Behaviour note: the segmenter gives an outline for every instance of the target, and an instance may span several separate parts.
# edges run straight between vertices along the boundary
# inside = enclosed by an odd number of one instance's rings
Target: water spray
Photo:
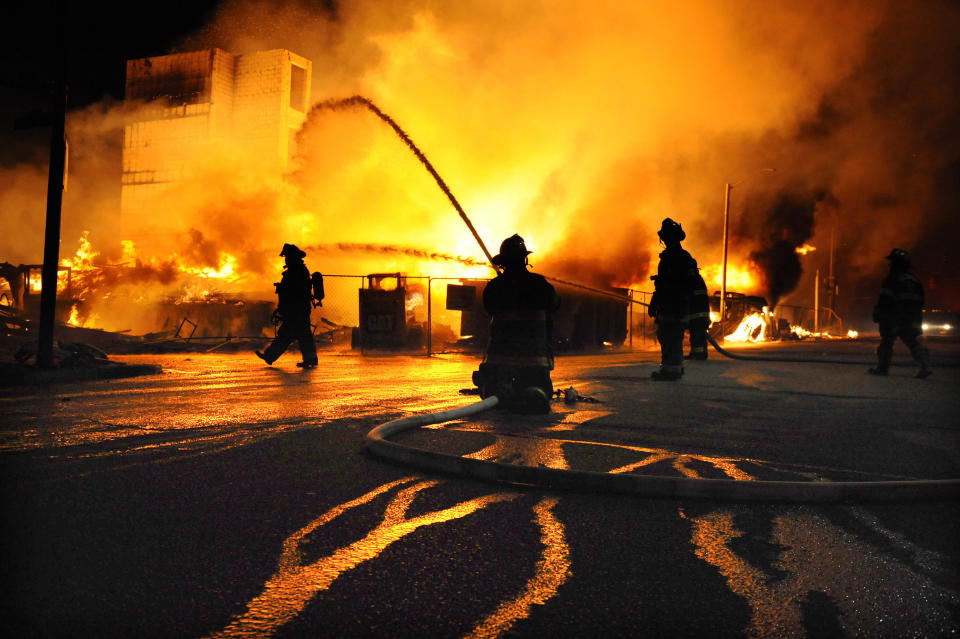
[[[323,101],[315,105],[315,109],[332,110],[339,110],[358,107],[365,107],[390,126],[434,178],[440,188],[448,198],[476,240],[494,271],[500,272],[491,255],[463,209],[446,184],[423,153],[415,144],[406,132],[388,115],[383,112],[369,99],[359,95],[355,95],[348,98]]]
[[[482,266],[484,262],[468,257],[459,256],[420,248],[385,244],[341,242],[306,246],[305,250],[321,252],[339,251],[346,252],[358,252],[401,255],[428,260],[453,262],[469,266]]]

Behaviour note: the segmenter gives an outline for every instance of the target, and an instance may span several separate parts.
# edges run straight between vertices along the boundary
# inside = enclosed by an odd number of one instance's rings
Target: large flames
[[[877,261],[894,245],[912,245],[934,222],[904,226],[898,222],[949,208],[953,194],[933,176],[949,174],[955,144],[956,74],[945,51],[956,41],[957,11],[945,3],[827,3],[765,6],[705,0],[681,3],[610,2],[502,3],[343,2],[323,3],[235,0],[220,4],[207,26],[178,40],[178,50],[251,52],[263,39],[313,61],[313,79],[304,126],[281,133],[296,140],[287,172],[279,176],[263,171],[257,151],[235,140],[190,150],[185,175],[151,205],[124,219],[117,199],[115,138],[142,104],[93,104],[69,113],[71,187],[64,195],[64,244],[88,228],[92,254],[70,256],[82,316],[96,300],[209,294],[215,290],[249,291],[271,300],[283,242],[322,248],[307,255],[311,270],[355,274],[390,271],[453,277],[490,276],[484,255],[431,175],[388,126],[364,110],[314,108],[358,93],[368,97],[400,124],[435,166],[491,251],[515,231],[527,239],[534,268],[544,274],[592,285],[648,285],[656,264],[656,230],[667,215],[682,223],[711,292],[720,289],[725,185],[729,185],[729,246],[726,288],[779,303],[827,260],[828,221],[836,224],[845,300],[866,298],[850,280],[876,282]],[[47,174],[39,162],[3,163],[0,208],[13,231],[0,240],[2,260],[36,263]],[[464,257],[474,265],[368,248],[387,247]],[[128,328],[118,305],[98,314],[104,327]],[[902,148],[926,163],[916,171],[904,171]],[[202,250],[192,249],[191,228],[202,238]],[[175,135],[170,145],[192,143],[189,135]],[[903,64],[890,64],[891,54],[909,57]]]

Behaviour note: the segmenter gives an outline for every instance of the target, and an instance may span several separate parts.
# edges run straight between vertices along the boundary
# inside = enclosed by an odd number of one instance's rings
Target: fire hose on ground
[[[390,437],[415,428],[475,416],[499,405],[499,397],[491,396],[477,403],[440,412],[415,415],[392,420],[370,430],[365,437],[365,449],[377,457],[426,470],[484,481],[553,490],[589,492],[606,492],[656,498],[805,503],[884,502],[953,500],[960,498],[960,479],[883,481],[743,481],[738,480],[609,473],[516,465],[452,455],[391,441]]]
[[[763,357],[749,356],[733,353],[721,347],[713,337],[708,333],[706,333],[706,338],[716,351],[727,358],[745,361],[802,363],[853,364],[863,366],[869,365],[874,362],[866,362],[853,360],[797,358],[793,357]]]

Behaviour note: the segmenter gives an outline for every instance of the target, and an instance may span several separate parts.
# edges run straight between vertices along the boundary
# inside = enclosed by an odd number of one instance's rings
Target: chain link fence
[[[368,351],[400,351],[410,353],[482,352],[487,342],[489,319],[482,306],[482,293],[488,279],[420,276],[406,276],[398,272],[372,275],[324,274],[325,297],[322,306],[314,309],[311,319],[319,347]],[[644,306],[652,293],[628,289],[597,289],[563,281],[554,281],[561,298],[561,306],[554,319],[554,340],[560,351],[590,351],[628,349],[648,344],[654,329]]]

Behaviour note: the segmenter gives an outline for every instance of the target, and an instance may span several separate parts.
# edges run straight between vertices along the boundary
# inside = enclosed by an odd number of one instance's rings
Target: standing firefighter
[[[692,294],[690,312],[687,317],[689,327],[690,353],[688,358],[694,360],[708,360],[707,337],[707,332],[711,322],[707,286],[698,271],[693,278],[694,286]]]
[[[894,248],[886,258],[890,263],[890,272],[883,281],[878,301],[873,313],[873,320],[879,324],[881,340],[877,350],[879,364],[874,368],[870,368],[868,372],[875,375],[887,375],[893,352],[894,342],[898,336],[907,346],[921,368],[915,377],[922,378],[928,377],[932,372],[928,350],[919,339],[922,334],[922,312],[924,304],[924,294],[922,284],[916,275],[909,271],[911,265],[909,255],[905,250]]]
[[[655,290],[648,309],[649,314],[657,322],[657,337],[661,347],[661,368],[650,375],[656,381],[676,381],[683,375],[683,336],[687,327],[698,270],[696,261],[681,247],[680,242],[685,239],[685,233],[679,223],[667,217],[657,234],[666,247],[659,255],[658,274],[652,277],[655,283]]]
[[[275,339],[264,352],[256,351],[256,355],[270,365],[283,354],[292,341],[298,340],[302,359],[297,365],[306,368],[316,367],[318,361],[315,345],[310,325],[310,315],[313,299],[313,290],[310,272],[302,260],[307,254],[292,244],[284,244],[280,256],[285,257],[285,268],[280,282],[275,284],[279,304],[274,314],[274,321],[279,324]]]
[[[513,235],[502,242],[499,254],[493,258],[494,264],[503,268],[503,272],[488,283],[483,292],[483,306],[491,316],[490,339],[485,360],[474,374],[474,382],[479,387],[482,398],[497,395],[506,407],[526,412],[549,412],[549,403],[553,390],[550,374],[554,364],[551,346],[552,316],[559,306],[559,299],[553,286],[542,276],[527,271],[527,257],[530,253],[522,237]]]

